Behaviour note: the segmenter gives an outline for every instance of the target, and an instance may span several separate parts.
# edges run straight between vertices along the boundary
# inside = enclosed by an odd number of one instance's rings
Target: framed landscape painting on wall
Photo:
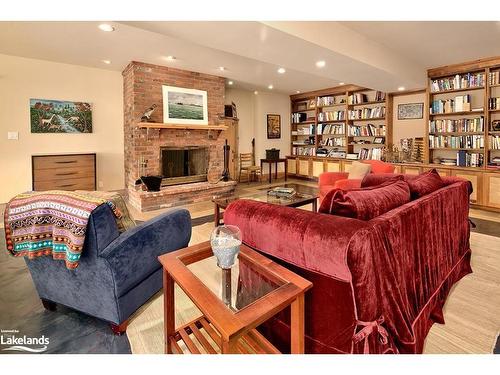
[[[191,89],[169,86],[162,86],[163,98],[163,113],[164,123],[179,124],[193,124],[208,125],[208,115],[207,92],[202,90]]]
[[[417,119],[422,119],[423,117],[423,103],[409,103],[405,104],[399,104],[398,107],[398,120]]]
[[[90,103],[43,99],[30,99],[30,115],[31,133],[92,133],[92,107]]]
[[[276,114],[267,114],[267,138],[270,139],[280,139],[281,137],[281,119],[280,115]]]

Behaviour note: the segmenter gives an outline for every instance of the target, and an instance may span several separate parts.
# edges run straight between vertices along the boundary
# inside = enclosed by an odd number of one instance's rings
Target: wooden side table
[[[281,158],[279,159],[262,159],[260,160],[261,172],[262,174],[263,169],[263,165],[264,163],[268,163],[269,167],[269,183],[272,183],[272,166],[274,163],[275,167],[275,179],[279,178],[278,177],[278,164],[280,163],[284,163],[285,175],[285,181],[287,181],[287,174],[288,168],[287,159]]]
[[[241,245],[237,262],[229,271],[218,268],[209,241],[160,256],[159,260],[163,266],[164,300],[164,323],[165,353],[171,354],[198,353],[241,353],[280,353],[261,333],[255,328],[288,306],[291,306],[291,352],[295,354],[304,353],[304,294],[313,284],[244,245]],[[180,327],[175,328],[175,313],[174,282],[178,285],[198,308],[202,312],[202,316]]]

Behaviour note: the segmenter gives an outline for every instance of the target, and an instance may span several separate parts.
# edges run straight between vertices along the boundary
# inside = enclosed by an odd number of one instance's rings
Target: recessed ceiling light
[[[285,68],[281,68],[283,67],[280,68],[276,71],[280,74],[284,74],[286,72]]]
[[[258,91],[254,91],[254,95],[258,95]]]
[[[321,68],[325,67],[326,63],[324,60],[321,60],[316,62],[316,66],[319,68]]]
[[[102,60],[102,62],[109,65],[110,63],[111,65],[111,61],[109,60]]]
[[[176,60],[176,57],[171,55],[169,55],[165,57],[166,60],[171,61],[172,61]]]
[[[404,91],[405,89],[405,87],[404,86],[400,86],[399,88],[398,86],[398,91]]]
[[[115,30],[115,29],[112,25],[108,24],[101,24],[97,27],[101,30],[107,32],[111,32]]]
[[[234,82],[232,81],[228,81],[228,85],[233,85]]]
[[[339,85],[345,85],[345,83],[344,82],[340,82]]]
[[[273,85],[271,83],[269,86],[268,84],[268,89],[272,90],[273,89]]]
[[[218,68],[220,71],[224,71],[227,69],[223,66],[219,66]]]
[[[297,90],[296,93],[298,94],[302,91],[299,90]]]

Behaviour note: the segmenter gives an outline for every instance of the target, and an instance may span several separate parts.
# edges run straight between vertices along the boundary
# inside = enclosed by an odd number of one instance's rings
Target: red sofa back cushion
[[[445,184],[439,175],[436,169],[432,169],[417,176],[417,178],[409,180],[407,182],[409,186],[412,200],[417,199],[423,196],[431,193],[445,186]]]
[[[369,220],[404,204],[410,202],[410,190],[408,185],[401,176],[397,176],[380,185],[364,188],[347,190],[335,189],[329,192],[322,201],[319,212],[365,220]]]

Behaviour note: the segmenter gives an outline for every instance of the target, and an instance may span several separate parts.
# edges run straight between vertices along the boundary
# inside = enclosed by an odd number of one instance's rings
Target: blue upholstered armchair
[[[157,256],[188,246],[191,235],[191,221],[189,212],[184,209],[173,209],[121,234],[118,231],[114,216],[108,205],[104,204],[95,209],[89,219],[84,247],[78,266],[75,270],[68,270],[63,261],[54,260],[50,257],[42,257],[26,261],[38,293],[45,308],[53,310],[58,303],[109,322],[114,332],[118,334],[125,332],[129,317],[162,287],[162,269]]]

